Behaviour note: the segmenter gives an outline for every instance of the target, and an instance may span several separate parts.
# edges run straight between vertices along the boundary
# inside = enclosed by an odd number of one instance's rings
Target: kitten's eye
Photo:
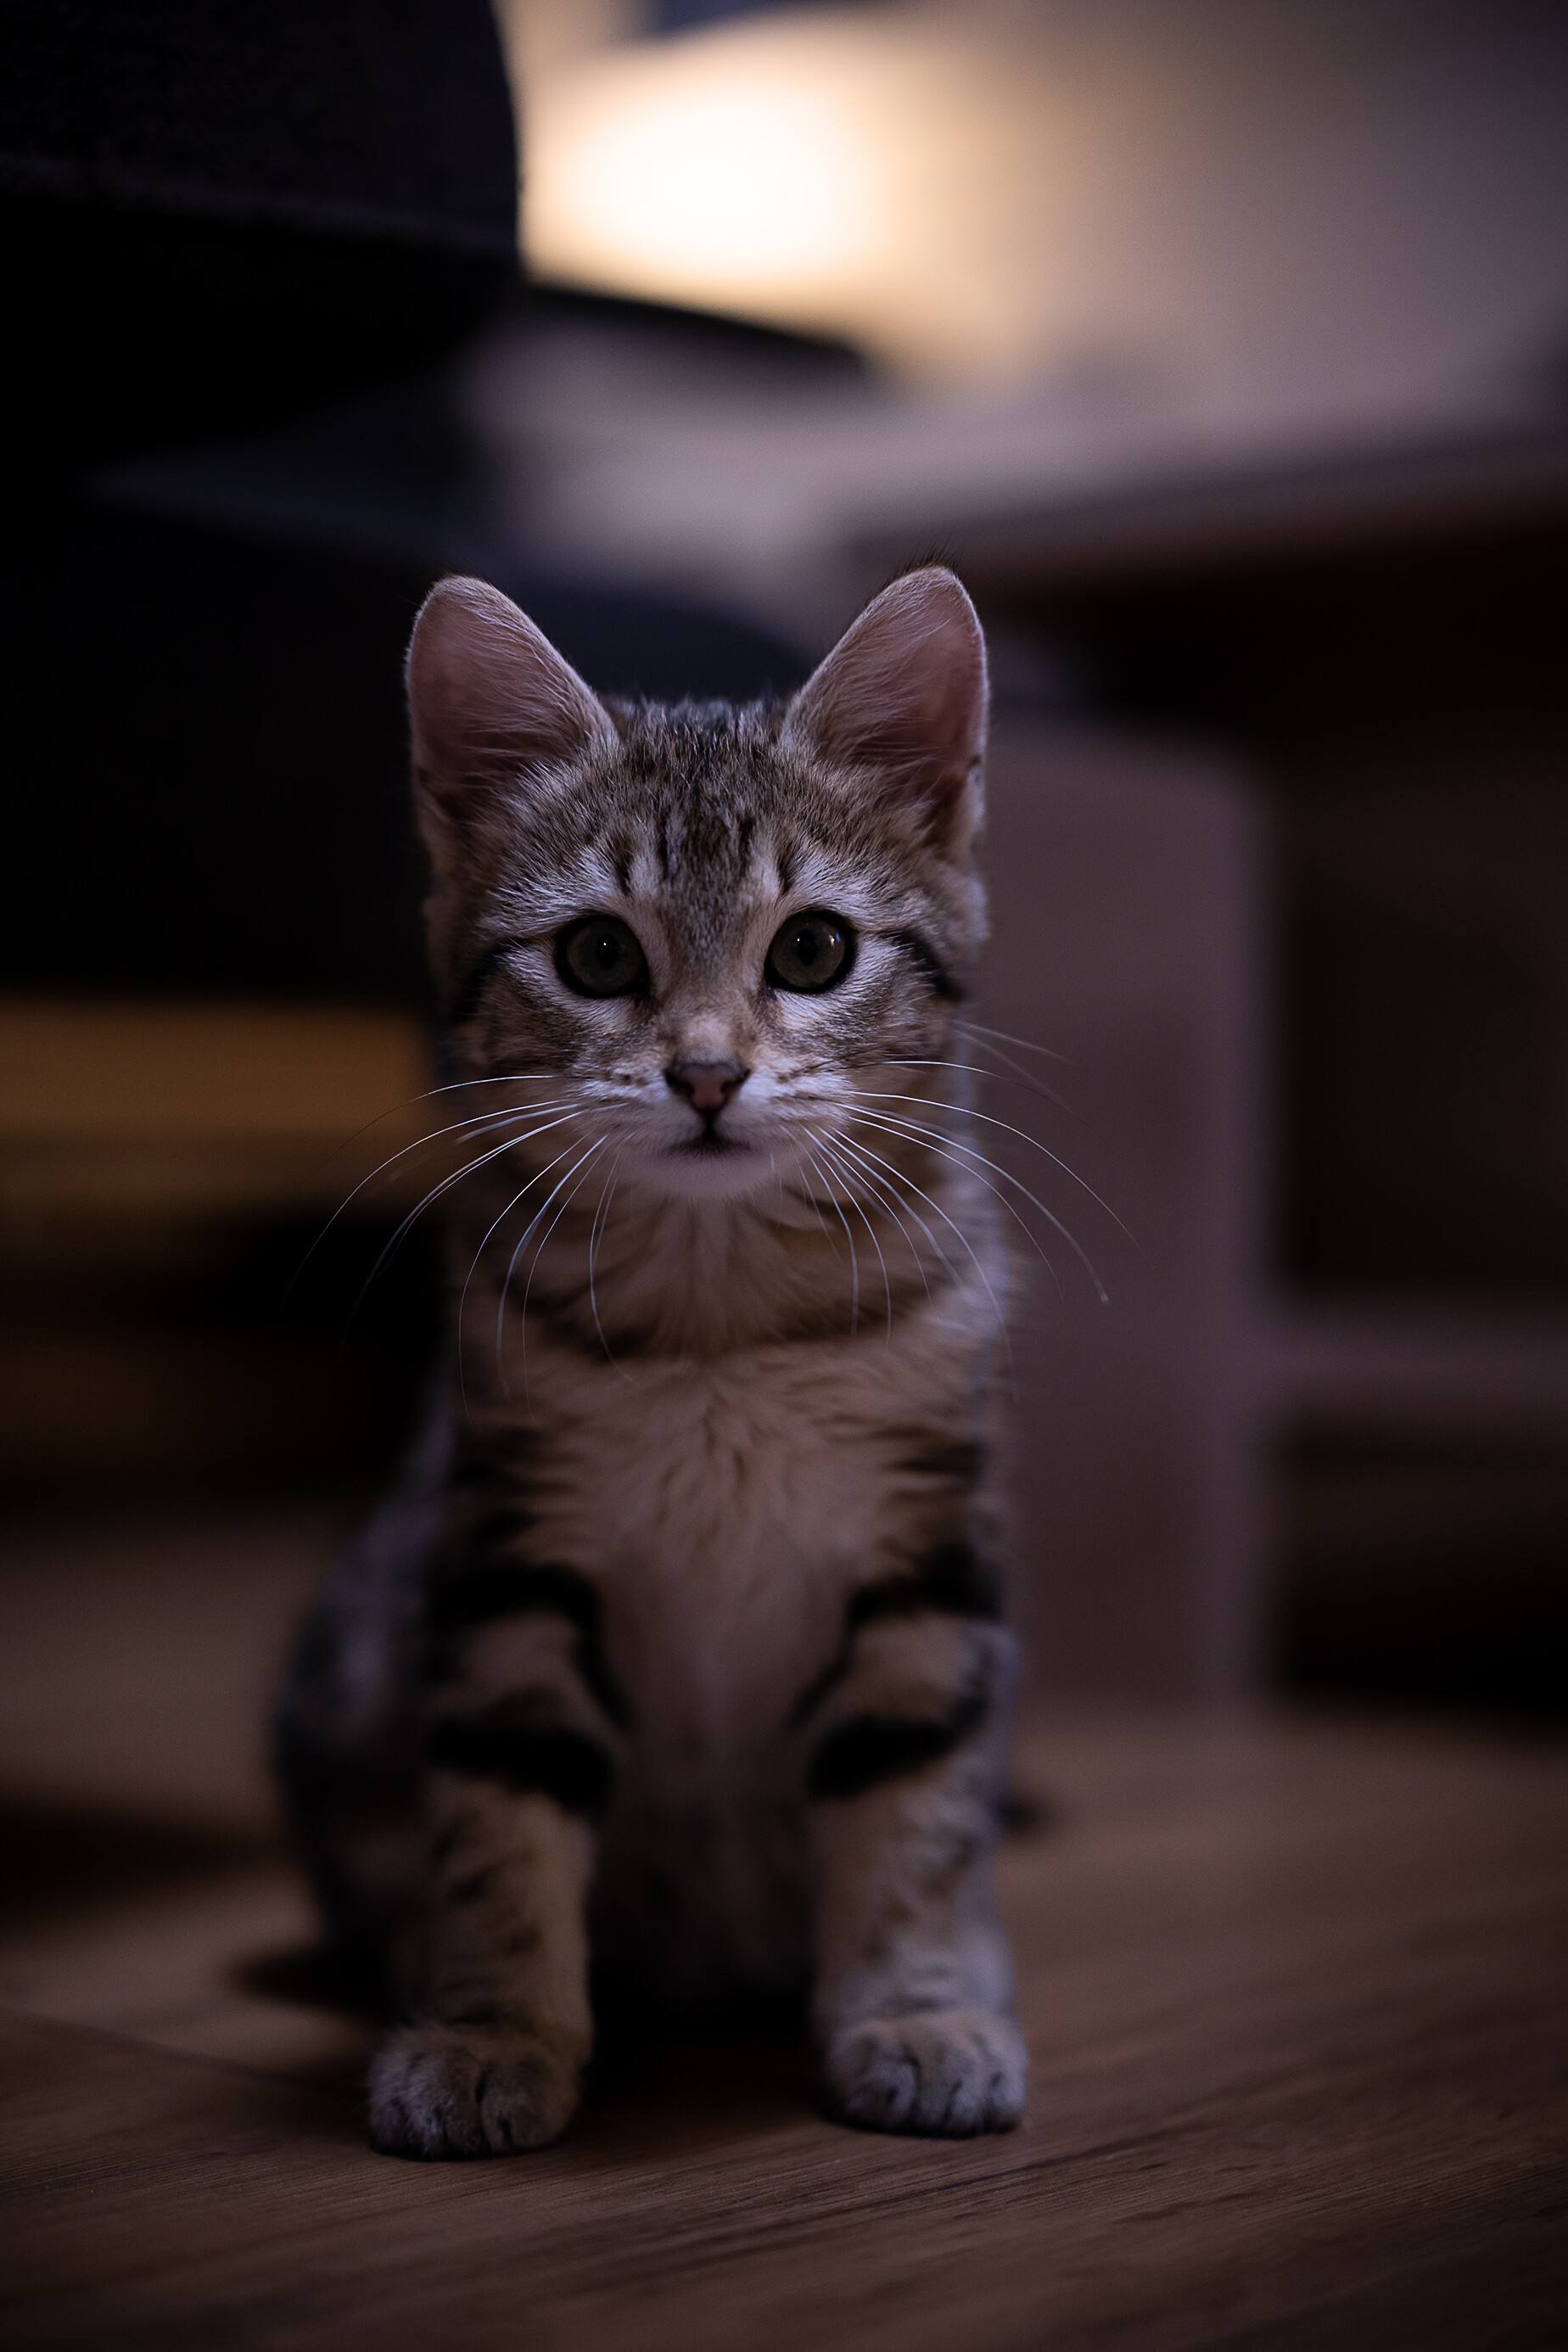
[[[642,946],[627,926],[615,919],[596,916],[584,919],[568,927],[556,940],[555,966],[563,982],[577,993],[600,998],[626,994],[638,988],[647,978],[647,963]]]
[[[847,922],[826,911],[813,910],[791,918],[780,929],[770,946],[765,967],[766,977],[773,985],[799,992],[819,992],[846,978],[854,956],[854,933]]]

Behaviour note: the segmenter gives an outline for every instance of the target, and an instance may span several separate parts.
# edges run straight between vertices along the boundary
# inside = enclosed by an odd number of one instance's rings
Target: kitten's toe
[[[526,2030],[459,2029],[425,2021],[394,2034],[376,2055],[370,2068],[368,2121],[371,2143],[383,2152],[426,2159],[474,2158],[540,2148],[559,2136],[575,2111],[581,2092],[578,2056]]]
[[[979,2010],[955,2010],[858,2021],[837,2033],[827,2050],[825,2069],[826,2085],[836,2110],[844,2119],[865,2128],[919,2135],[963,2137],[1011,2127],[1022,2113],[1026,2090],[1027,2057],[1022,2036],[1012,2019]]]

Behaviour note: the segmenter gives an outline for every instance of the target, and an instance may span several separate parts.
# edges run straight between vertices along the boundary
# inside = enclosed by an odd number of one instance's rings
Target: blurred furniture
[[[11,998],[0,1011],[0,1493],[68,1500],[269,1475],[289,1482],[350,1483],[396,1444],[431,1336],[433,1270],[419,1239],[384,1270],[355,1314],[355,1294],[393,1228],[449,1166],[440,1144],[420,1147],[429,1043],[418,1013],[390,1008],[116,1003]]]
[[[1568,1696],[1568,686],[1558,638],[1568,601],[1568,435],[1539,431],[1152,486],[1087,505],[951,525],[945,534],[992,623],[1045,644],[1104,724],[1067,733],[1001,721],[992,856],[998,942],[984,1017],[1074,1054],[1068,1095],[1110,1093],[1110,1114],[1077,1159],[1144,1244],[1097,1335],[1076,1301],[1030,1373],[1021,1540],[1041,1676],[1060,1687],[1237,1691],[1273,1672],[1296,1689],[1562,1709]],[[863,550],[868,574],[904,551]]]
[[[1034,1684],[1055,1691],[1218,1697],[1249,1686],[1258,1674],[1258,1488],[1248,1402],[1241,1387],[1260,1282],[1267,1024],[1255,977],[1266,960],[1268,867],[1257,796],[1235,763],[1100,727],[1001,714],[992,738],[984,852],[992,927],[977,984],[970,1055],[982,1071],[980,1145],[1003,1169],[997,1187],[1016,1274],[1009,1351],[996,1362],[997,1436],[1008,1471],[1016,1606]]]
[[[450,361],[516,285],[516,149],[502,58],[486,0],[295,0],[214,10],[191,0],[16,2],[0,26],[0,215],[16,363],[0,622],[14,794],[6,845],[18,878],[0,953],[1,1489],[34,1501],[237,1481],[354,1483],[375,1475],[407,1420],[433,1339],[437,1277],[433,1234],[417,1226],[358,1297],[384,1244],[447,1162],[423,1148],[356,1192],[372,1165],[412,1141],[410,1099],[428,1084],[419,859],[409,815],[400,667],[414,613],[435,575],[481,568],[518,591],[600,685],[656,692],[745,692],[794,669],[790,653],[696,608],[524,578],[486,541],[484,470],[458,415]]]
[[[250,1014],[189,1001],[212,992],[418,998],[417,866],[404,831],[396,660],[426,573],[389,577],[377,559],[289,562],[225,536],[107,512],[82,486],[87,468],[161,443],[234,433],[441,358],[471,335],[515,278],[516,157],[506,73],[486,0],[294,0],[213,9],[195,0],[15,0],[0,25],[0,215],[13,358],[0,592],[16,793],[7,835],[15,913],[3,959],[0,1285],[5,1310],[0,1484],[36,1496],[253,1473],[329,1477],[394,1442],[428,1335],[421,1286],[378,1297],[332,1376],[347,1301],[311,1305],[289,1289],[346,1133],[406,1098],[423,1076],[417,1016]],[[128,1011],[131,992],[186,1000]]]
[[[0,32],[0,233],[5,255],[15,458],[30,479],[117,451],[226,430],[448,352],[481,323],[514,275],[517,173],[510,98],[495,26],[484,0],[235,0],[217,9],[195,0],[9,0]]]

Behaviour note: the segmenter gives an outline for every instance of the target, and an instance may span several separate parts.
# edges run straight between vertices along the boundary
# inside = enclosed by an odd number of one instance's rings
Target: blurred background
[[[1021,1277],[1013,1356],[999,1382],[1015,1500],[1012,1576],[1036,1692],[1092,1699],[1297,1698],[1561,1715],[1568,1645],[1568,16],[1552,0],[942,0],[804,9],[656,0],[16,0],[0,87],[0,174],[16,404],[5,452],[7,921],[0,934],[0,1477],[9,1524],[0,1772],[64,1802],[111,1738],[125,1802],[191,1791],[205,1725],[228,1724],[233,1765],[203,1764],[208,1810],[258,1805],[260,1699],[291,1616],[406,1436],[437,1330],[434,1221],[402,1225],[447,1164],[419,1136],[429,1045],[398,673],[412,614],[435,575],[475,570],[516,595],[596,687],[666,697],[786,691],[897,568],[934,554],[961,569],[988,625],[995,673],[983,1087]]]

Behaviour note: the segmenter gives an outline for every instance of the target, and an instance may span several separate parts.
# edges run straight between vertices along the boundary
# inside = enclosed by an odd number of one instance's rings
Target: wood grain
[[[461,2167],[421,2167],[371,2155],[360,2136],[355,2029],[296,1997],[310,1981],[283,1959],[306,1928],[300,1895],[274,1861],[194,1852],[187,1874],[32,1917],[0,1948],[5,2091],[3,2341],[8,2346],[333,2347],[431,2343],[613,2352],[827,2345],[865,2352],[1026,2352],[1026,2347],[1423,2347],[1423,2352],[1536,2352],[1568,2342],[1568,1758],[1557,1747],[1273,1718],[1205,1724],[1173,1718],[1037,1727],[1020,1743],[1021,1785],[1050,1798],[1054,1825],[1007,1845],[1001,1875],[1036,2071],[1027,2120],[1015,2135],[973,2144],[901,2142],[844,2131],[814,2114],[804,2052],[792,2041],[731,2034],[649,2050],[597,2089],[578,2128],[544,2156]]]

